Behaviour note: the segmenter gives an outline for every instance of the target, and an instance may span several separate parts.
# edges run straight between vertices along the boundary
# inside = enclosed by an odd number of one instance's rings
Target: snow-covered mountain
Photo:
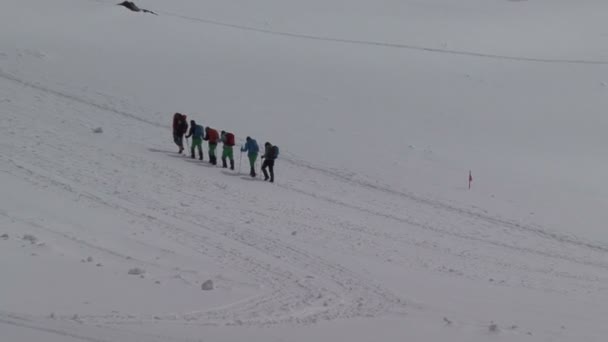
[[[410,0],[256,0],[140,0],[136,4],[159,14],[134,13],[108,0],[3,1],[0,17],[0,341],[9,341],[505,341],[604,341],[608,329],[603,323],[608,315],[608,218],[607,147],[608,37],[604,14],[608,6],[604,1]],[[241,144],[247,135],[281,146],[275,185],[248,178],[246,160],[236,153],[239,174],[179,155],[171,137],[171,115],[178,110],[206,126],[234,131]],[[470,169],[474,178],[471,191],[466,187]],[[212,290],[201,285],[211,279]]]

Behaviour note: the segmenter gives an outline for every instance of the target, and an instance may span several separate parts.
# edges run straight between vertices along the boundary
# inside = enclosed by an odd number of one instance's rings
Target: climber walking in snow
[[[180,155],[184,151],[183,142],[183,138],[188,130],[187,116],[179,113],[175,113],[173,119],[173,138],[175,143],[179,148]]]
[[[210,127],[206,127],[205,130],[205,135],[203,139],[208,142],[208,150],[210,163],[213,165],[217,165],[216,150],[217,144],[219,140],[219,136],[218,131]]]
[[[195,120],[190,120],[190,130],[186,138],[192,137],[191,154],[191,158],[195,160],[195,148],[198,148],[199,160],[203,160],[202,142],[204,133],[203,126],[196,124]]]
[[[255,163],[257,159],[259,151],[259,147],[256,140],[248,136],[246,139],[246,144],[241,148],[241,152],[247,152],[248,154],[248,158],[250,166],[250,176],[252,177],[256,177],[255,167]]]
[[[235,138],[234,134],[229,132],[221,131],[221,140],[223,144],[222,157],[222,164],[223,168],[227,168],[227,158],[230,162],[230,169],[234,171],[234,166],[233,147],[235,144]]]
[[[275,161],[279,154],[279,150],[278,146],[274,146],[269,142],[265,142],[265,154],[260,158],[264,159],[262,166],[262,171],[264,175],[264,180],[267,181],[274,182],[274,165]],[[267,168],[269,172],[268,175]]]

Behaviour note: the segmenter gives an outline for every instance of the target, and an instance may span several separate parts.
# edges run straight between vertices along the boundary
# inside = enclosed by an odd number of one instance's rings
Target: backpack
[[[177,131],[180,134],[185,134],[188,130],[187,116],[186,115],[182,115],[181,119],[178,124]]]
[[[273,148],[272,149],[271,152],[272,150],[273,159],[274,159],[278,158],[279,154],[279,147],[275,145],[271,147]]]
[[[173,129],[176,130],[178,129],[182,116],[181,114],[177,113],[175,113],[173,119]]]
[[[233,133],[226,133],[225,136],[226,145],[230,146],[234,146],[235,144],[235,137]]]
[[[207,133],[207,140],[211,143],[217,143],[218,139],[219,139],[219,135],[217,131],[217,130],[210,128]]]
[[[193,136],[193,138],[202,138],[203,136],[203,126],[199,125],[196,125],[194,129]]]

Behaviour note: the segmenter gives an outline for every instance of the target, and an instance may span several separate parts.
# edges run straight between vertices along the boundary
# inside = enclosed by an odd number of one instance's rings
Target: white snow
[[[608,38],[605,1],[409,0],[204,0],[140,0],[135,3],[160,15],[132,13],[111,0],[4,0],[0,14],[0,190],[0,341],[469,341],[605,341],[608,312],[608,209],[607,106]],[[171,136],[170,121],[177,110],[203,125],[236,132],[240,144],[247,135],[281,146],[274,185],[247,177],[247,161],[235,152],[238,174],[178,155]],[[469,169],[474,177],[471,191],[467,187]],[[213,291],[203,291],[211,278]]]

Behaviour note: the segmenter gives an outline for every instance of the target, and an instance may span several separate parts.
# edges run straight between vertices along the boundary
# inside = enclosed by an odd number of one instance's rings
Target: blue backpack
[[[203,126],[199,125],[196,125],[193,134],[193,138],[197,138],[198,139],[203,137]]]

